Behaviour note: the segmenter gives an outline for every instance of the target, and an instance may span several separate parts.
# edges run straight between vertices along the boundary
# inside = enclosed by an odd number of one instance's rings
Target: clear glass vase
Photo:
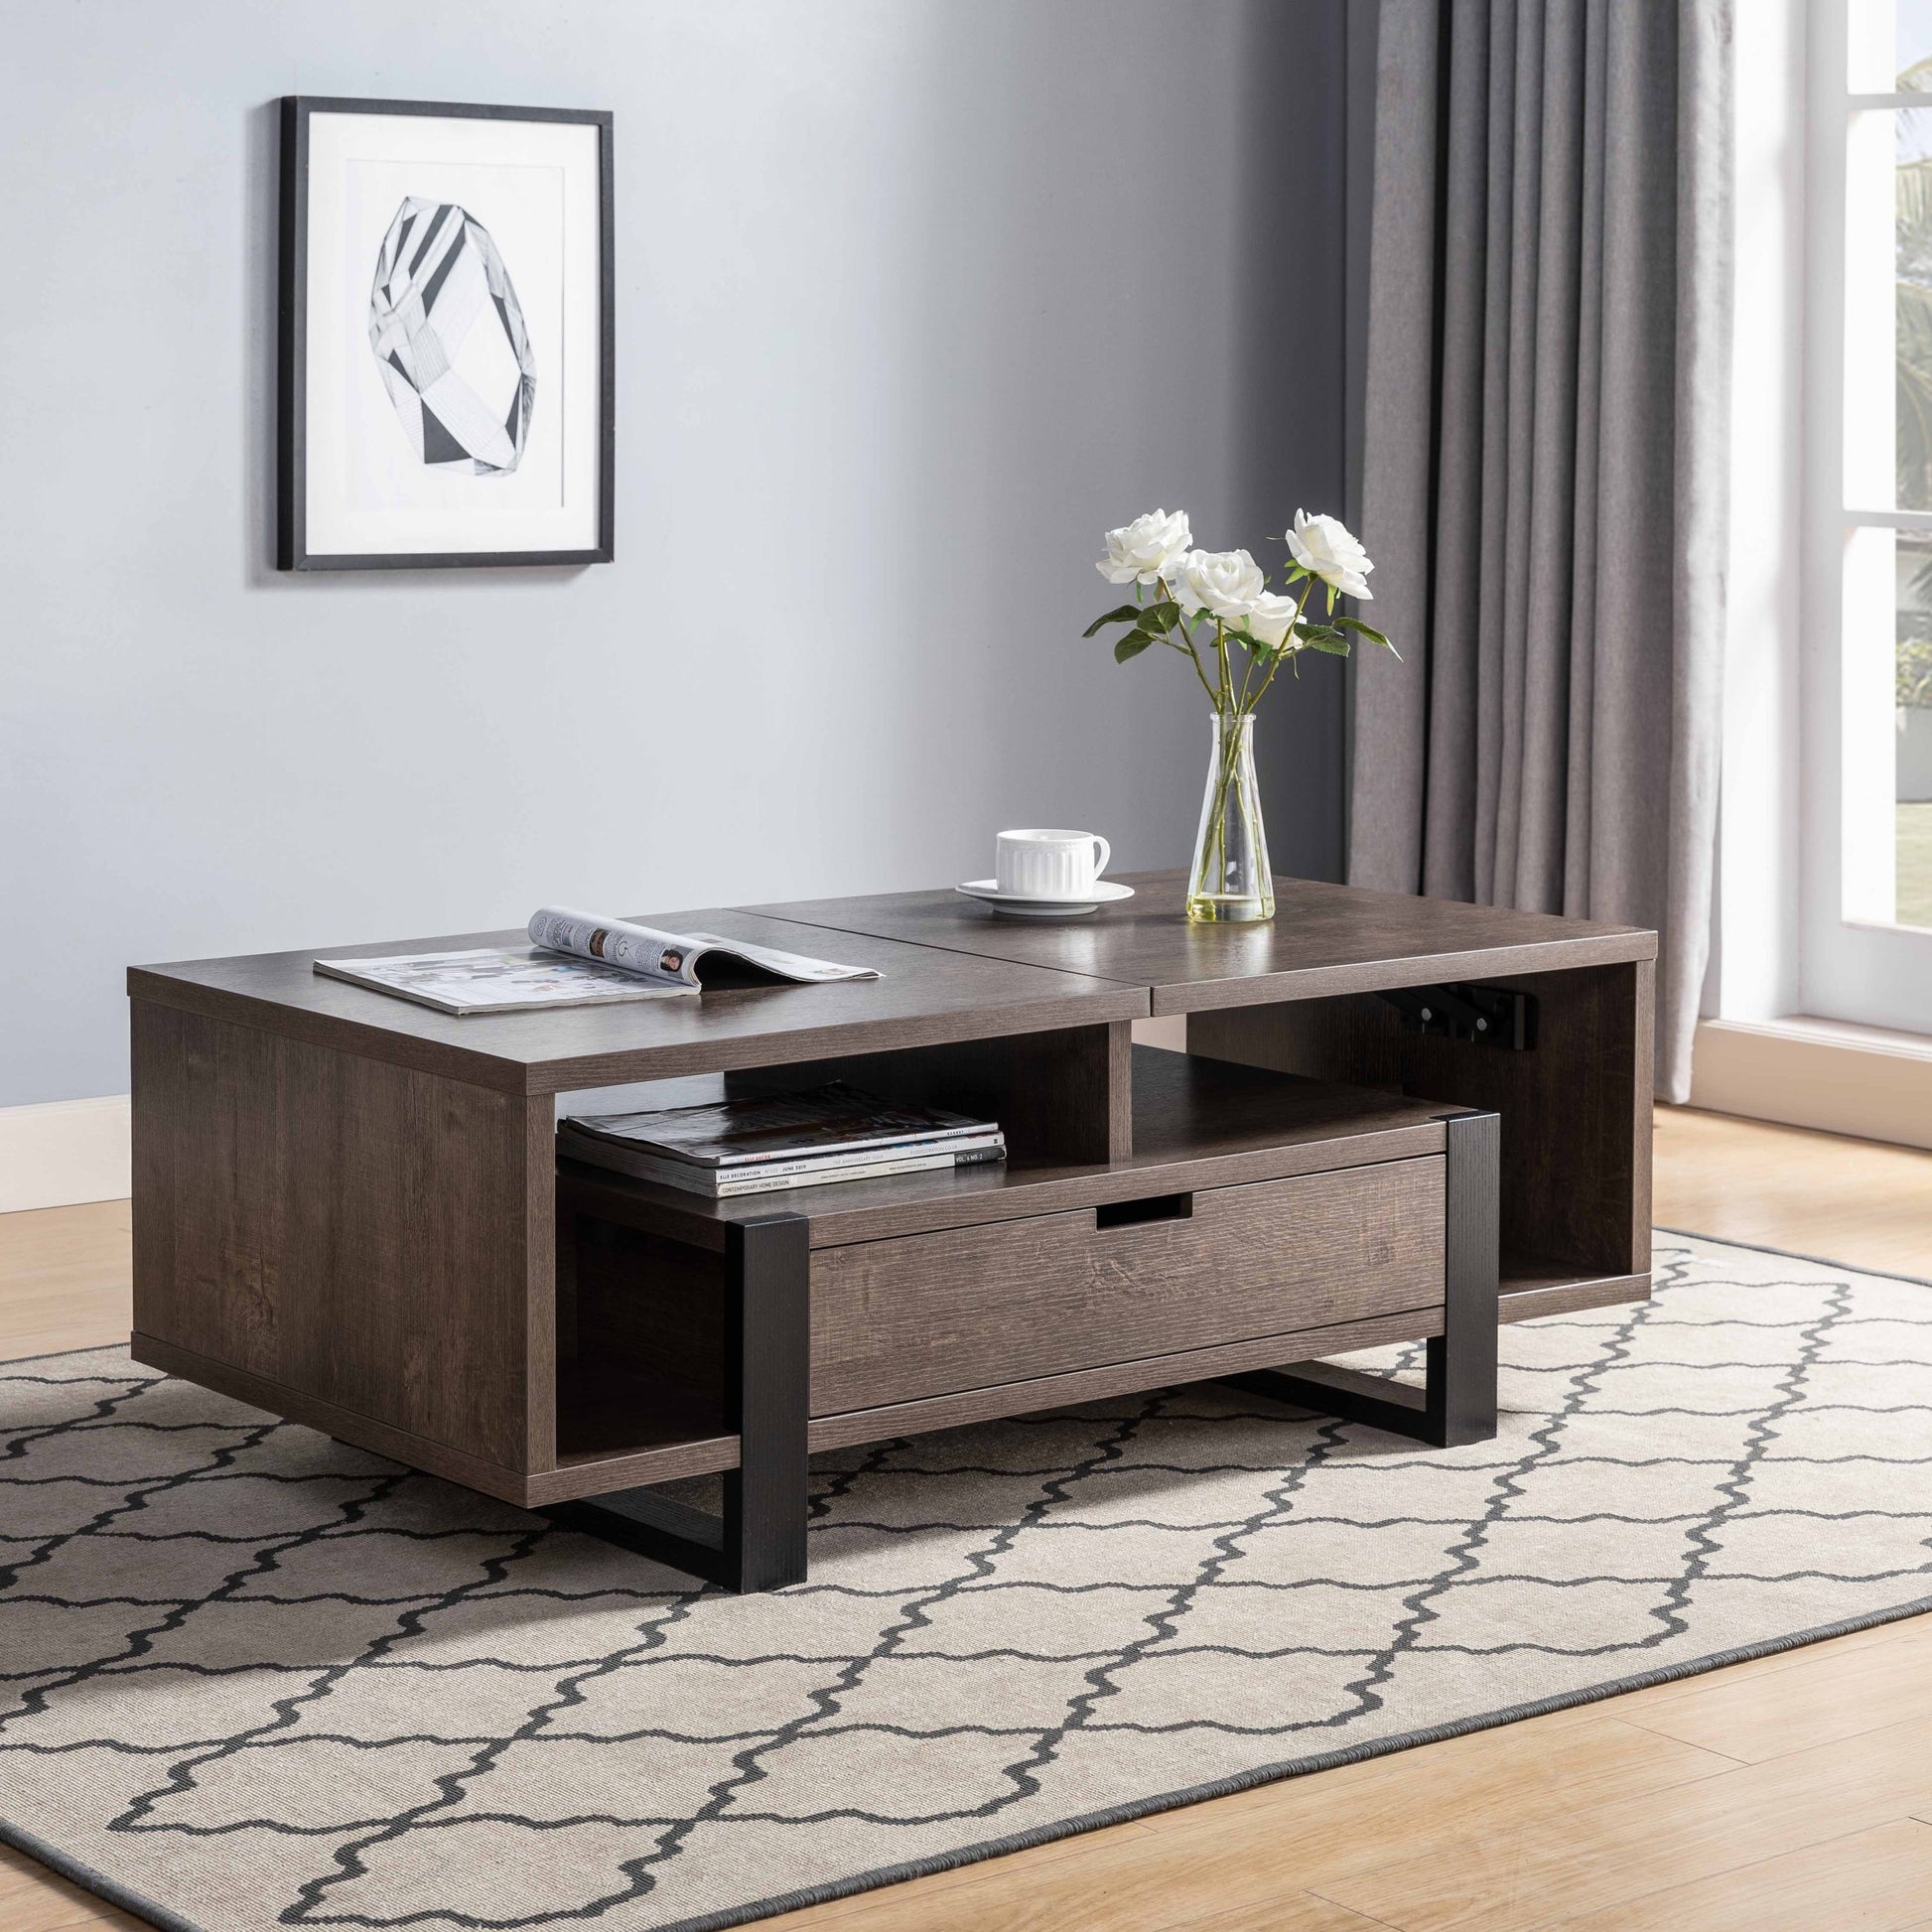
[[[1236,718],[1216,712],[1212,721],[1212,753],[1188,882],[1186,916],[1190,922],[1250,922],[1272,920],[1275,910],[1272,877],[1253,755],[1253,716]]]

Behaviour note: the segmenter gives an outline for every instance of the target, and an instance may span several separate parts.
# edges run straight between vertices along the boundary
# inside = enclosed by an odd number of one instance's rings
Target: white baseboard
[[[130,1097],[122,1095],[0,1109],[0,1213],[120,1198],[131,1194]]]
[[[1796,1016],[1767,1022],[1706,1021],[1697,1026],[1690,1106],[1907,1146],[1932,1148],[1932,1038]]]

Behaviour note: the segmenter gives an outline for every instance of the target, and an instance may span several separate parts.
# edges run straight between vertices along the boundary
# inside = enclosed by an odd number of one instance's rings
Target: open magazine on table
[[[690,996],[712,988],[878,979],[879,972],[707,933],[675,933],[554,906],[541,908],[528,922],[529,945],[347,959],[315,959],[315,972],[460,1016]]]

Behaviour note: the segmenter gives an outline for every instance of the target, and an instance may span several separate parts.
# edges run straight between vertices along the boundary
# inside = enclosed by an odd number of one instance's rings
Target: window
[[[1802,993],[1805,1011],[1880,1027],[1932,1031],[1932,0],[1822,0],[1814,17],[1812,99],[1809,506],[1811,567],[1821,581],[1809,607],[1802,736],[1804,802]]]

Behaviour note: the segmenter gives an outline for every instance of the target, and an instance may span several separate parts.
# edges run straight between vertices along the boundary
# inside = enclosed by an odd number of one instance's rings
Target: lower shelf
[[[1439,1307],[1044,1376],[909,1402],[812,1418],[807,1443],[815,1452],[1068,1406],[1112,1396],[1206,1380],[1439,1334],[1444,1322]],[[676,1413],[691,1413],[689,1395],[640,1372],[621,1379],[605,1376],[597,1386],[604,1434],[620,1431],[625,1419],[621,1404],[629,1400],[630,1441],[599,1452],[582,1449],[559,1457],[559,1468],[531,1477],[534,1502],[550,1503],[737,1467],[737,1436],[707,1436],[679,1442],[664,1439]],[[570,1387],[588,1387],[573,1374]]]
[[[1506,1324],[1601,1307],[1642,1303],[1650,1299],[1650,1276],[1596,1272],[1571,1264],[1540,1262],[1504,1255],[1499,1276],[1499,1320]]]
[[[559,1468],[532,1478],[545,1500],[561,1500],[724,1470],[738,1465],[738,1439],[721,1431],[717,1405],[698,1401],[687,1388],[644,1372],[580,1362],[559,1368]],[[1168,1383],[1206,1379],[1440,1333],[1437,1311],[1418,1312],[1040,1378],[886,1408],[814,1418],[808,1440],[814,1451],[1042,1410]],[[1504,1323],[1649,1300],[1649,1276],[1595,1275],[1570,1267],[1505,1258],[1498,1316]]]

